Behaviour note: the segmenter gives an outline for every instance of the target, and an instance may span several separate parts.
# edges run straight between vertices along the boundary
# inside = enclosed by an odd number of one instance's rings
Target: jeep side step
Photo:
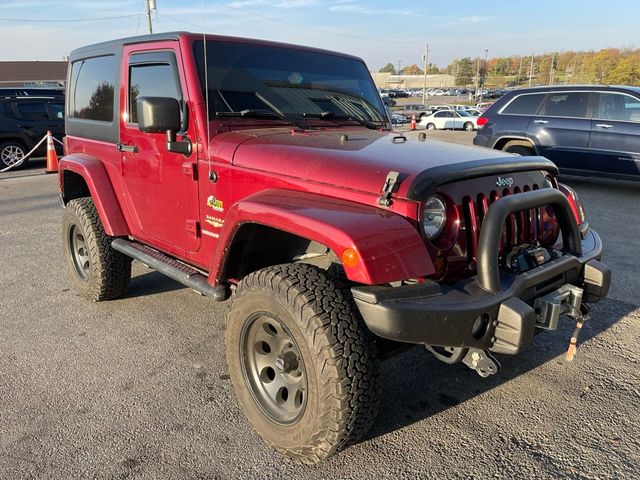
[[[208,282],[206,276],[194,268],[181,262],[176,259],[150,247],[136,242],[121,238],[115,238],[111,244],[112,248],[136,260],[174,280],[192,289],[201,294],[212,298],[217,301],[222,301],[227,299],[230,293],[229,288],[224,285],[211,286]]]

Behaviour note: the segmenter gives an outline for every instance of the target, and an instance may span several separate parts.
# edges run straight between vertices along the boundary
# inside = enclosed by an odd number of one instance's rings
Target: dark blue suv
[[[592,173],[601,176],[640,178],[640,87],[592,86],[552,86],[517,89],[506,94],[490,107],[478,120],[479,131],[473,142],[477,145],[524,155],[540,155],[548,158],[559,166],[561,173],[578,174]]]

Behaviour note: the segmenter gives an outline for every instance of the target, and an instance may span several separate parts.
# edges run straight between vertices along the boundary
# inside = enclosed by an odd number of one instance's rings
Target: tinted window
[[[137,123],[137,98],[146,96],[174,98],[181,101],[181,96],[179,87],[177,83],[176,75],[172,66],[168,64],[148,65],[143,64],[130,67],[129,102],[130,122]]]
[[[541,103],[545,96],[545,94],[527,94],[518,96],[509,103],[501,112],[505,114],[524,115],[534,115],[537,111]]]
[[[16,107],[19,113],[20,117],[29,120],[47,120],[48,117],[45,105],[43,102],[17,102]]]
[[[597,118],[602,119],[606,119],[622,121],[633,121],[640,122],[640,99],[627,95],[615,93],[600,93],[599,98],[598,113]]]
[[[547,101],[544,114],[548,116],[583,118],[587,117],[587,112],[589,96],[589,92],[554,92],[556,93],[551,93]]]
[[[51,118],[56,119],[63,119],[64,117],[64,104],[60,102],[58,103],[59,102],[55,103],[50,103],[49,105],[49,109]]]
[[[115,57],[111,56],[103,56],[74,62],[72,66],[71,81],[69,99],[69,113],[71,117],[109,122],[113,121],[114,103],[114,86],[117,68]]]

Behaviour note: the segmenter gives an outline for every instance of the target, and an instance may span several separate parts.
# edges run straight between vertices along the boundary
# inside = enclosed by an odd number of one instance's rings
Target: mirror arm
[[[166,147],[168,151],[177,153],[181,153],[187,157],[191,155],[192,151],[192,143],[186,135],[182,137],[181,141],[176,141],[176,132],[172,130],[166,130]]]

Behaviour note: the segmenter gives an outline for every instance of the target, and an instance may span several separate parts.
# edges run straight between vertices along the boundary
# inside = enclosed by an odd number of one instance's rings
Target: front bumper
[[[530,344],[537,326],[536,313],[533,306],[536,300],[566,285],[572,285],[583,289],[583,302],[594,303],[606,297],[610,283],[610,270],[599,261],[602,255],[602,243],[596,232],[590,231],[582,238],[569,207],[554,192],[564,196],[555,190],[527,192],[524,204],[529,205],[537,201],[553,203],[562,231],[564,244],[568,246],[558,258],[518,275],[508,274],[499,270],[497,249],[503,222],[509,214],[522,208],[521,194],[504,198],[492,205],[483,224],[478,249],[478,275],[449,286],[430,281],[421,284],[397,287],[385,286],[360,286],[352,288],[353,297],[369,329],[378,336],[401,342],[435,346],[473,348],[515,355]]]

